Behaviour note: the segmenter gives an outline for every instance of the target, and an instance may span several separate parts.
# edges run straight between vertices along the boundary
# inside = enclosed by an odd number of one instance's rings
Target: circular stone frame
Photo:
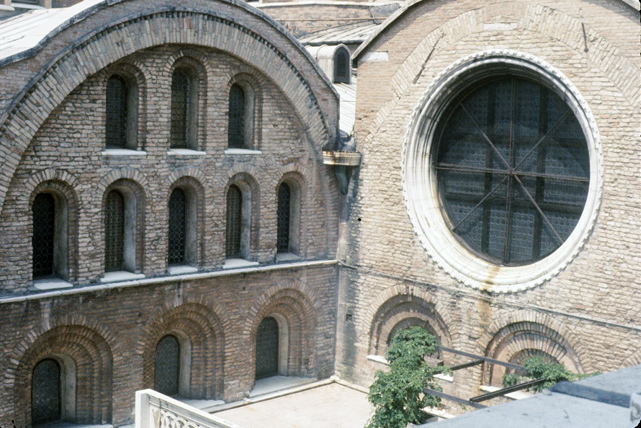
[[[540,59],[529,54],[508,50],[490,50],[470,55],[454,63],[442,72],[425,91],[411,116],[403,147],[402,166],[403,192],[407,209],[415,231],[432,259],[456,280],[474,288],[492,292],[503,293],[521,291],[541,284],[559,273],[579,252],[594,226],[601,202],[603,179],[603,158],[599,134],[595,120],[586,102],[571,82],[558,70]],[[492,263],[470,252],[452,233],[442,210],[435,171],[433,164],[435,146],[434,137],[438,125],[451,102],[474,83],[490,77],[507,75],[527,78],[545,86],[561,97],[576,117],[585,135],[589,153],[590,177],[588,193],[582,214],[573,232],[559,248],[543,259],[521,266],[505,266]]]

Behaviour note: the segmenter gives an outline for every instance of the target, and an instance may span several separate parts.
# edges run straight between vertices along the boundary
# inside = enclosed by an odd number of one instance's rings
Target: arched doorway
[[[257,380],[279,375],[279,325],[275,318],[271,317],[267,317],[261,321],[258,328],[256,338],[256,372],[255,379]]]
[[[39,362],[35,367],[33,371],[32,384],[32,424],[37,425],[60,421],[62,416],[61,407],[61,403],[62,399],[61,394],[61,368],[58,362],[50,357]]]

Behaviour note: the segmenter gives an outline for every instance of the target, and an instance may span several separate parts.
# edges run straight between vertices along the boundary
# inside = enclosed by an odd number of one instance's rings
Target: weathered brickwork
[[[34,368],[42,359],[54,359],[61,368],[63,419],[78,423],[133,424],[134,392],[155,385],[155,349],[164,335],[175,335],[188,351],[188,364],[181,353],[181,395],[186,398],[236,400],[246,396],[255,382],[257,329],[264,317],[276,317],[282,330],[279,374],[323,378],[334,374],[338,189],[332,170],[323,165],[321,147],[334,144],[338,120],[338,97],[328,80],[289,34],[268,17],[240,3],[193,0],[176,10],[175,2],[127,0],[99,3],[83,12],[83,19],[68,23],[33,51],[3,60],[0,74],[8,79],[0,90],[1,211],[0,216],[0,374],[0,426],[30,426],[32,418],[32,379]],[[63,224],[64,233],[56,236],[56,254],[64,254],[59,274],[68,284],[65,290],[42,291],[32,275],[33,200],[43,192],[55,196],[57,224]],[[168,272],[168,200],[176,187],[182,189],[191,201],[194,256],[186,273],[174,276]],[[105,283],[105,211],[107,196],[113,189],[124,195],[127,237],[124,259],[132,281]],[[188,70],[196,87],[193,147],[170,149],[172,75],[176,67]],[[127,150],[106,148],[107,82],[112,75],[121,76],[133,89],[133,120],[128,117]],[[243,231],[248,235],[248,250],[242,271],[225,270],[226,194],[232,184],[241,188],[245,199]],[[229,95],[232,84],[239,82],[252,90],[252,137],[246,150],[228,150]],[[287,181],[295,194],[296,224],[289,230],[297,244],[286,265],[278,264],[276,249],[278,185]]]
[[[639,161],[641,90],[638,13],[621,1],[587,2],[582,1],[488,2],[442,0],[418,2],[387,25],[376,37],[354,54],[358,67],[356,118],[356,139],[364,160],[352,190],[351,209],[346,217],[344,265],[340,268],[339,290],[337,374],[367,386],[379,364],[367,359],[367,355],[382,354],[393,329],[409,325],[424,325],[454,349],[511,360],[525,350],[544,352],[577,372],[609,371],[639,362],[638,343],[641,338],[638,259],[640,248]],[[590,108],[600,136],[604,177],[600,207],[595,226],[574,258],[559,274],[543,284],[518,292],[497,293],[476,290],[453,279],[440,265],[430,258],[412,224],[403,195],[403,152],[410,120],[427,88],[451,65],[468,56],[487,50],[513,50],[538,58],[555,68],[575,86]],[[493,381],[492,368],[479,366],[455,372],[456,395],[467,397],[477,394],[479,385]],[[447,352],[442,356],[447,364],[460,360]]]

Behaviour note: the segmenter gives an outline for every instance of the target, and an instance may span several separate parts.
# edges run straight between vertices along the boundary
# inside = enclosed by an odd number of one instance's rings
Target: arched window
[[[168,243],[168,264],[185,264],[186,237],[187,233],[186,227],[187,217],[187,201],[185,192],[181,188],[177,188],[172,191],[169,201],[169,220]]]
[[[33,255],[33,278],[40,277],[49,276],[54,274],[54,260],[56,233],[56,206],[54,196],[48,193],[40,193],[34,200],[32,207],[33,229],[32,241]]]
[[[179,394],[180,378],[180,357],[181,351],[178,339],[172,335],[166,335],[157,344],[155,355],[155,378],[154,389],[163,394],[170,396],[175,396]]]
[[[278,189],[277,216],[277,253],[283,253],[290,252],[290,239],[291,193],[290,186],[286,183],[282,183]]]
[[[187,68],[177,68],[172,75],[171,100],[170,148],[182,148],[197,149],[197,144],[196,136],[197,132],[198,86],[196,77],[194,72]]]
[[[61,368],[57,361],[48,357],[39,362],[34,368],[32,378],[32,425],[38,425],[53,422],[60,421],[62,413],[62,397],[61,393],[62,385]]]
[[[256,338],[256,372],[255,376],[256,380],[275,376],[279,374],[279,328],[278,323],[274,317],[267,317],[261,321],[258,328]]]
[[[226,258],[242,258],[241,249],[242,215],[243,215],[242,208],[243,203],[242,198],[242,193],[239,187],[235,185],[231,185],[228,191],[227,196],[226,232]]]
[[[334,55],[334,83],[350,83],[350,76],[351,72],[350,61],[350,56],[348,52],[345,48],[340,47],[336,51]]]
[[[106,95],[107,96],[106,109],[106,148],[123,148],[127,147],[127,130],[128,108],[129,89],[126,80],[116,74],[108,79]]]
[[[112,190],[107,195],[105,205],[105,272],[124,270],[125,252],[125,198],[118,190]]]
[[[229,95],[229,112],[228,135],[228,144],[230,148],[247,148],[245,131],[246,123],[246,98],[244,89],[238,84],[232,84]]]

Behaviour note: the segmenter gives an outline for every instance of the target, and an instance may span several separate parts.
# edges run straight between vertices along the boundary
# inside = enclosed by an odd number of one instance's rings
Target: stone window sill
[[[125,271],[116,271],[112,272],[106,272],[100,280],[101,283],[108,283],[121,281],[141,279],[145,278],[145,274],[136,274],[131,272]]]
[[[193,273],[198,272],[198,268],[193,266],[185,265],[173,265],[168,267],[167,272],[171,275],[176,275]]]
[[[170,156],[205,156],[207,152],[189,149],[181,148],[172,148],[167,151],[167,155]]]
[[[227,148],[224,153],[227,155],[261,155],[263,151],[257,150],[248,149],[234,148]]]
[[[33,288],[37,290],[44,291],[55,290],[59,289],[72,288],[73,284],[59,278],[44,278],[42,279],[37,279],[33,281]]]
[[[277,253],[275,259],[276,262],[281,262],[296,261],[300,260],[300,257],[293,253],[287,252],[285,253]]]
[[[101,154],[104,156],[146,156],[147,152],[146,151],[142,151],[126,149],[121,149],[109,148],[104,150]]]
[[[233,258],[228,258],[230,259],[226,259],[223,269],[230,269],[247,267],[254,266],[258,266],[259,264],[258,262],[254,262],[243,259]]]

